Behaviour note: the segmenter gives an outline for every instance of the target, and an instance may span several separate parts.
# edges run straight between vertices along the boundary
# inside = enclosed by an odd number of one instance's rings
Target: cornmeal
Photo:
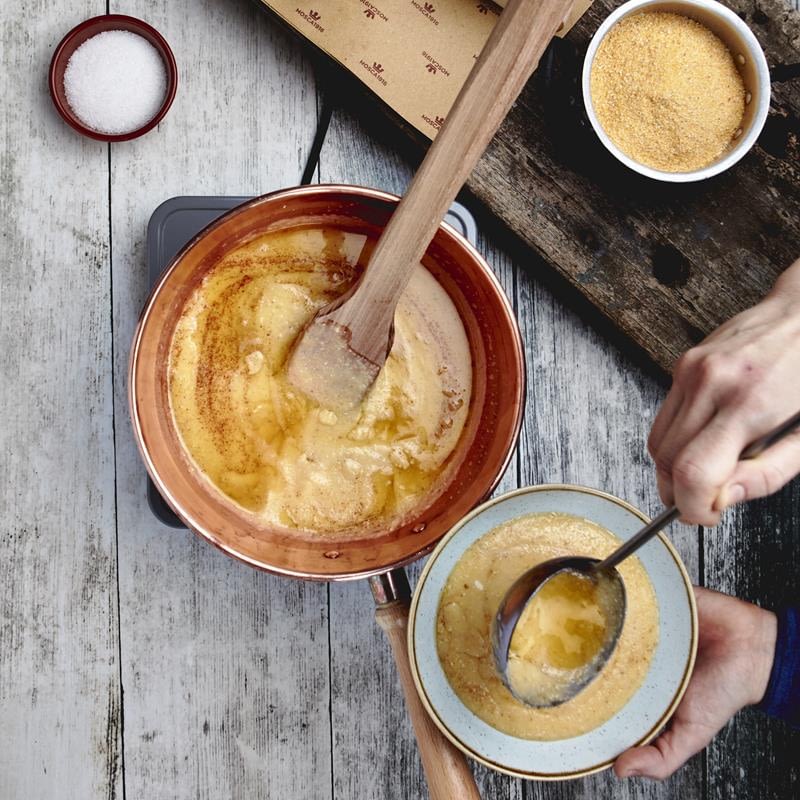
[[[472,383],[470,348],[463,325],[451,298],[426,269],[419,265],[397,308],[394,343],[385,365],[362,404],[346,413],[323,408],[292,387],[285,376],[286,355],[300,331],[317,310],[348,290],[361,270],[357,263],[366,237],[334,230],[309,229],[264,235],[231,252],[214,265],[187,302],[172,339],[169,361],[169,390],[173,416],[185,448],[200,471],[230,500],[258,516],[265,523],[322,535],[380,532],[435,496],[455,465],[451,458],[467,419]]]
[[[437,647],[441,665],[455,693],[472,712],[497,730],[523,739],[554,740],[570,738],[592,730],[612,717],[629,701],[644,680],[658,640],[659,616],[655,593],[641,562],[633,556],[618,566],[626,589],[627,613],[619,641],[607,664],[596,678],[571,699],[559,705],[536,709],[514,698],[495,670],[490,641],[490,623],[511,584],[525,571],[548,559],[570,555],[604,558],[620,544],[618,539],[602,527],[573,515],[550,513],[529,515],[502,524],[471,545],[452,570],[440,599],[437,617]],[[586,638],[591,651],[591,634]]]
[[[728,149],[741,126],[745,107],[745,88],[732,56],[723,42],[711,31],[696,21],[675,13],[643,12],[625,17],[610,30],[599,46],[593,62],[590,79],[591,100],[600,124],[611,140],[627,155],[639,163],[665,172],[688,172],[708,166]]]

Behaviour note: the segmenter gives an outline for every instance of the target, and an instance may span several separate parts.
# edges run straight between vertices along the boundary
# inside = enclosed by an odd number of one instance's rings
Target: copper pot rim
[[[395,560],[373,567],[325,574],[312,570],[287,568],[247,555],[218,536],[197,520],[194,515],[177,500],[161,475],[147,448],[138,407],[135,375],[140,363],[140,345],[158,295],[186,254],[208,234],[226,224],[244,210],[280,200],[317,196],[321,193],[341,194],[356,200],[371,200],[393,205],[399,203],[400,197],[392,193],[360,185],[327,183],[281,189],[255,197],[231,209],[205,227],[173,257],[149,292],[137,322],[129,357],[128,382],[128,405],[136,444],[149,476],[165,501],[187,528],[229,556],[258,570],[279,576],[320,582],[356,580],[382,574],[417,561],[432,551],[450,528],[443,530],[435,539]],[[480,273],[490,287],[512,335],[516,393],[511,403],[514,409],[514,419],[503,447],[505,455],[492,471],[491,479],[471,505],[470,510],[486,500],[496,488],[512,459],[522,426],[527,388],[525,353],[517,320],[510,302],[496,275],[478,250],[449,223],[442,221],[438,230],[452,239],[480,267]],[[367,537],[362,542],[369,548],[371,539]],[[331,541],[331,549],[335,550],[336,539]]]

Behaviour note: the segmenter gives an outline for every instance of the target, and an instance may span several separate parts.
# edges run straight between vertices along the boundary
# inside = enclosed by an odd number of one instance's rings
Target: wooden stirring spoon
[[[506,7],[409,187],[379,239],[360,281],[344,296],[320,310],[298,338],[289,357],[288,376],[291,383],[320,404],[335,409],[353,408],[362,400],[377,377],[391,349],[395,310],[402,294],[452,202],[537,65],[541,55],[570,10],[573,0],[512,0]]]

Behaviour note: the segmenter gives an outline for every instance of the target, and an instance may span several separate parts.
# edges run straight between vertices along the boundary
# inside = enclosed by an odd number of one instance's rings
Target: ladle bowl
[[[518,699],[534,707],[546,707],[560,704],[574,696],[592,681],[600,672],[615,648],[624,624],[626,608],[626,594],[623,580],[616,568],[606,569],[601,572],[611,584],[614,600],[605,610],[606,626],[602,645],[586,664],[582,665],[573,679],[564,681],[557,696],[539,700],[522,694],[509,678],[508,671],[509,654],[513,637],[522,614],[536,596],[538,591],[545,583],[561,573],[568,572],[596,580],[599,559],[577,556],[568,556],[548,560],[539,564],[522,574],[512,585],[505,596],[492,623],[491,632],[493,654],[498,672],[508,689]]]

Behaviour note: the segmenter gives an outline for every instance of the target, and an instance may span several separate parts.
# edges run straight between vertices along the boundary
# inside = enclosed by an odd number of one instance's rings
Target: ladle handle
[[[674,506],[665,510],[604,560],[597,565],[598,570],[610,569],[614,567],[644,544],[657,533],[680,516],[680,511]],[[740,461],[755,458],[771,446],[800,427],[800,411],[772,431],[757,439],[745,448],[740,457]]]
[[[432,720],[421,701],[411,673],[408,646],[408,630],[410,591],[403,570],[399,569],[369,580],[377,604],[376,619],[390,643],[404,694],[407,708],[415,733],[428,786],[430,800],[481,800],[477,786],[465,756],[445,737]]]
[[[598,571],[612,569],[653,537],[657,533],[680,516],[680,511],[674,506],[665,510],[604,560],[595,566]]]

